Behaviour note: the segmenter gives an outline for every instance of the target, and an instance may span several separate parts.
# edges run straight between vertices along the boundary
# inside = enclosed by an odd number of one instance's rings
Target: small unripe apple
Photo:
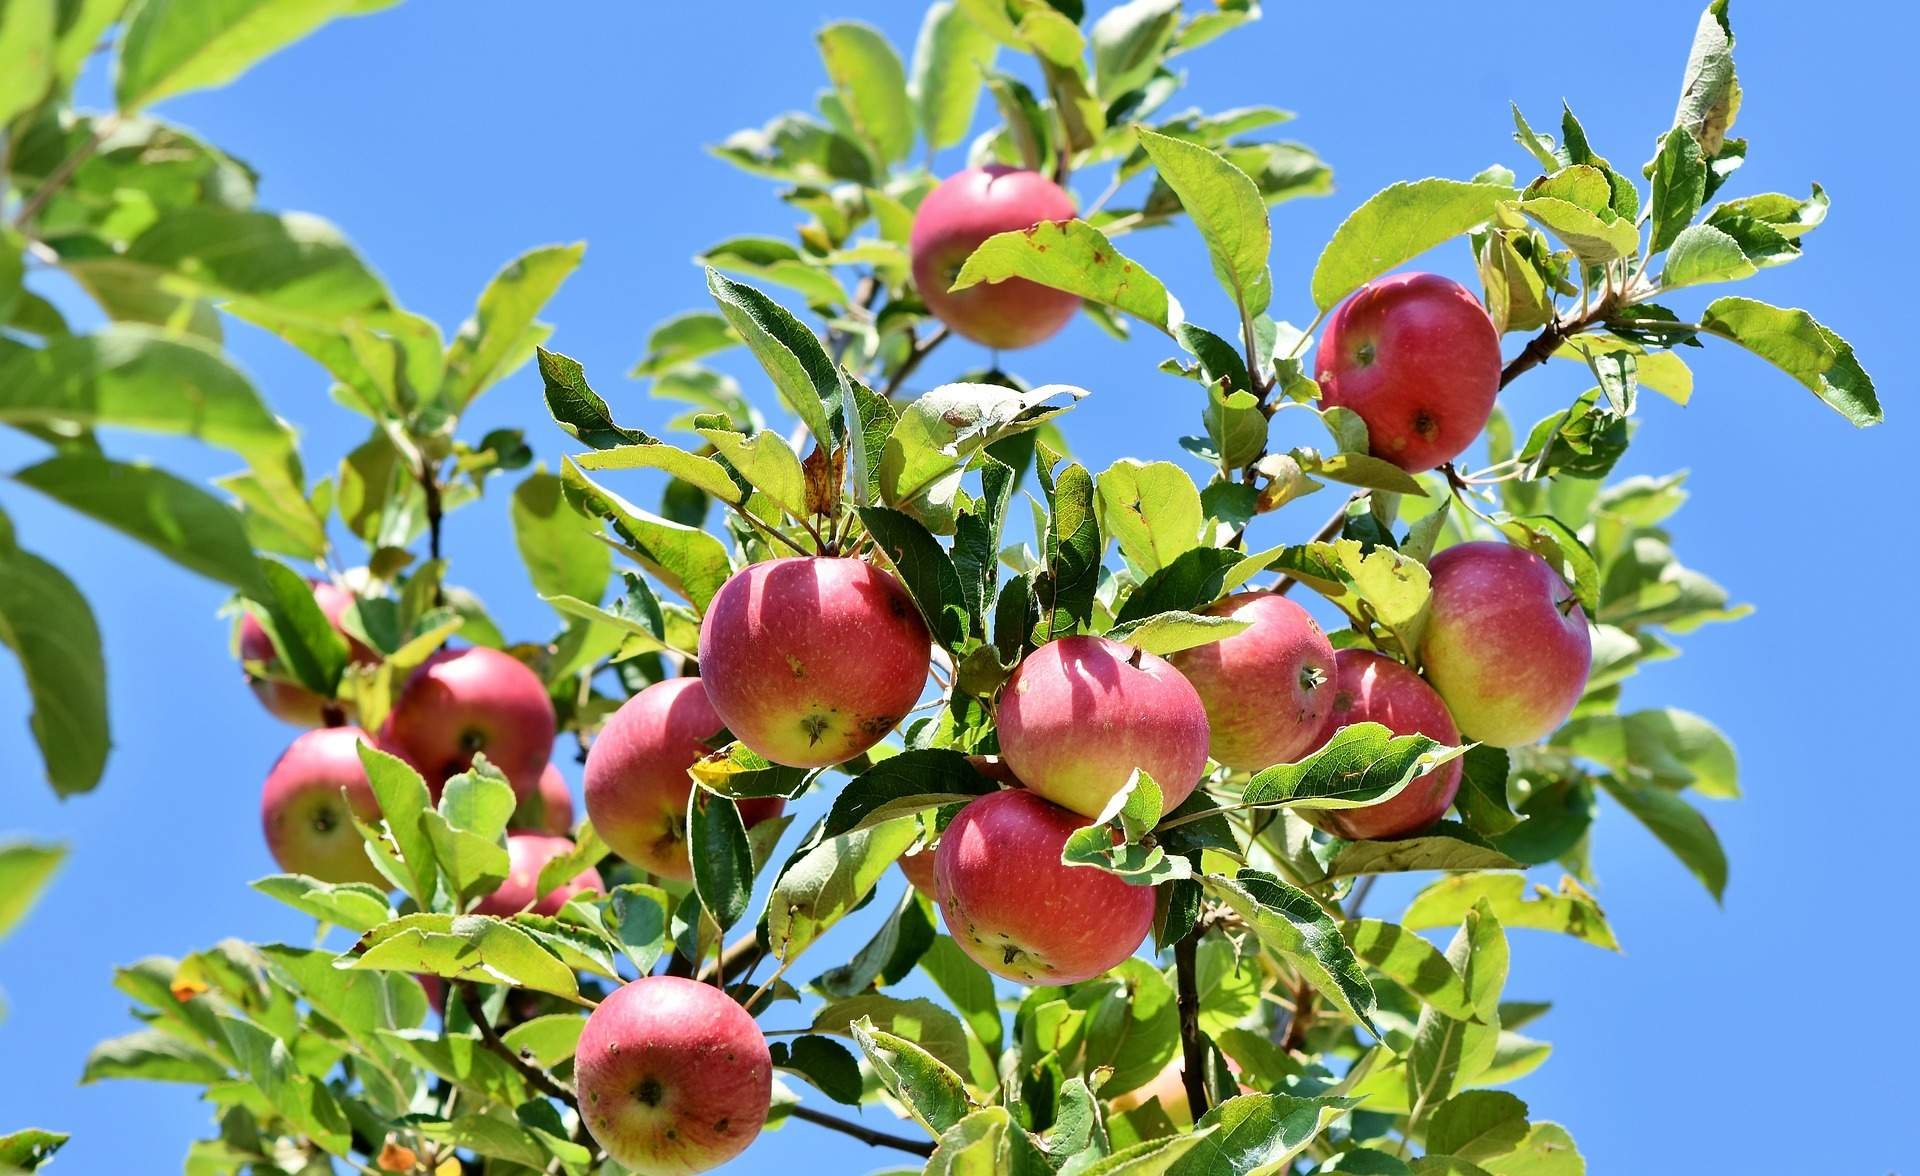
[[[1414,473],[1432,469],[1462,454],[1486,425],[1499,389],[1502,366],[1498,334],[1480,302],[1458,282],[1430,273],[1402,273],[1368,282],[1329,316],[1316,355],[1316,376],[1324,406],[1352,409],[1367,424],[1372,455]]]
[[[581,1114],[589,1132],[614,1161],[643,1176],[679,1176],[711,1170],[744,1151],[760,1133],[770,1107],[772,1065],[767,1042],[751,1016],[721,989],[689,979],[649,975],[626,984],[601,1001],[585,1022],[575,1053],[574,1078]]]
[[[699,678],[683,676],[652,684],[626,701],[607,721],[590,748],[584,772],[587,812],[599,837],[620,857],[654,874],[684,880],[692,877],[687,844],[687,811],[692,783],[687,770],[702,756],[713,749],[712,742],[724,728]],[[745,799],[737,802],[743,822],[749,827],[780,815],[786,802],[781,797]]]
[[[529,667],[504,652],[484,647],[437,652],[414,671],[402,688],[382,732],[382,744],[419,770],[436,798],[447,779],[470,769],[475,753],[483,753],[523,797],[535,789],[552,752],[557,722],[544,684]]]
[[[570,835],[573,827],[573,803],[570,791],[563,775],[553,763],[549,762],[538,777],[537,794],[539,801],[539,820],[532,820],[532,796],[523,797],[510,825],[511,829],[546,833],[558,836]]]
[[[1258,590],[1229,596],[1205,611],[1209,614],[1250,622],[1250,627],[1229,638],[1172,654],[1170,662],[1193,686],[1206,709],[1212,758],[1234,770],[1253,771],[1294,760],[1312,750],[1332,704],[1334,651],[1328,639],[1305,609],[1282,595]]]
[[[995,712],[1001,756],[1017,778],[1035,794],[1086,817],[1097,817],[1138,768],[1149,774],[1162,792],[1164,810],[1170,812],[1191,794],[1205,770],[1209,737],[1207,714],[1196,690],[1175,668],[1156,655],[1104,637],[1073,636],[1042,645],[1022,661],[1002,689]]]
[[[379,820],[381,810],[358,754],[359,745],[371,742],[365,732],[351,727],[313,729],[298,736],[277,761],[266,778],[261,803],[263,829],[270,853],[284,872],[303,874],[331,883],[366,882],[387,890],[389,885],[367,856],[353,817],[369,823]]]
[[[545,894],[537,893],[539,873],[551,859],[573,852],[576,844],[568,838],[534,833],[513,833],[507,839],[510,870],[506,880],[474,908],[474,913],[506,917],[524,911],[547,916],[555,915],[575,893],[604,891],[604,882],[596,869],[589,867]]]
[[[1420,647],[1424,670],[1468,737],[1498,747],[1517,747],[1542,739],[1564,723],[1585,690],[1591,666],[1591,640],[1587,618],[1564,579],[1537,554],[1505,543],[1480,541],[1460,544],[1444,550],[1430,560],[1432,612]]]
[[[935,889],[949,933],[966,954],[992,973],[1030,985],[1075,983],[1102,974],[1134,954],[1152,927],[1155,904],[1153,888],[1133,885],[1100,869],[1063,865],[1061,855],[1066,839],[1086,821],[1024,789],[1014,788],[969,801],[943,833],[935,853]]]
[[[916,212],[909,240],[915,285],[928,308],[955,332],[992,348],[1009,349],[1032,346],[1058,333],[1080,307],[1075,295],[1020,278],[979,284],[957,292],[949,290],[971,253],[988,238],[1003,232],[1031,229],[1042,221],[1070,220],[1076,215],[1072,197],[1048,178],[1035,171],[993,165],[965,170],[948,178],[927,195]]]
[[[806,768],[834,765],[869,749],[897,726],[918,700],[926,682],[931,649],[929,630],[899,580],[864,561],[849,558],[791,557],[752,564],[728,578],[710,603],[701,625],[698,646],[701,678],[714,711],[736,738],[773,763]]]
[[[1396,735],[1424,735],[1447,746],[1459,746],[1461,736],[1443,700],[1420,676],[1396,660],[1371,651],[1344,649],[1337,651],[1334,702],[1316,746],[1321,746],[1340,728],[1359,722],[1381,723]],[[1381,803],[1359,808],[1305,811],[1306,818],[1318,827],[1349,840],[1388,839],[1414,834],[1440,819],[1454,799],[1461,780],[1462,764],[1457,758],[1410,781],[1400,793]]]
[[[249,672],[246,676],[250,687],[265,708],[283,721],[299,726],[316,727],[323,724],[329,700],[293,682],[280,679],[255,676]],[[376,662],[379,656],[346,631],[340,618],[355,602],[355,597],[347,589],[326,581],[316,580],[312,582],[314,597],[326,617],[347,641],[351,660],[364,664]],[[251,612],[243,612],[239,624],[239,655],[242,660],[277,668],[277,652],[268,633]]]

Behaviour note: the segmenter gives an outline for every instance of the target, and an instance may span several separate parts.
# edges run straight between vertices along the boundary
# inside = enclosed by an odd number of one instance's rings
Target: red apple
[[[935,888],[948,930],[965,953],[992,973],[1027,984],[1068,984],[1092,978],[1120,964],[1137,950],[1152,926],[1155,904],[1152,887],[1136,886],[1102,870],[1064,865],[1060,859],[1065,840],[1086,821],[1024,789],[1009,789],[970,801],[943,832],[935,853]]]
[[[1002,689],[995,713],[1002,759],[1025,786],[1047,800],[1090,818],[1098,815],[1138,768],[1150,774],[1161,791],[1165,810],[1171,812],[1192,793],[1203,773],[1208,756],[1208,718],[1198,693],[1180,673],[1159,656],[1103,637],[1075,636],[1044,644],[1024,659]]]
[[[681,677],[652,684],[629,699],[610,717],[590,748],[585,768],[585,792],[588,815],[601,838],[618,856],[654,874],[683,880],[691,878],[687,841],[687,810],[692,784],[687,770],[712,747],[710,742],[725,728],[698,677]],[[747,827],[780,815],[785,805],[783,797],[744,799],[737,804]]]
[[[533,820],[532,795],[522,797],[520,806],[510,824],[510,829],[542,832],[558,836],[570,835],[573,827],[573,802],[566,780],[555,764],[549,762],[539,776],[536,791],[539,801],[539,820]]]
[[[1487,424],[1500,384],[1502,361],[1497,332],[1478,299],[1457,283],[1435,274],[1403,273],[1368,282],[1329,316],[1317,352],[1316,373],[1323,405],[1345,407],[1359,414],[1368,427],[1372,454],[1415,473],[1433,468],[1463,453]]]
[[[855,558],[791,557],[753,564],[730,577],[711,601],[701,626],[698,647],[701,676],[713,709],[733,735],[770,762],[808,769],[839,763],[872,747],[898,724],[919,699],[927,677],[931,648],[928,630],[911,598],[895,577]]]
[[[897,859],[897,864],[914,889],[926,897],[937,900],[937,892],[934,879],[937,846],[922,845],[907,852]]]
[[[1496,746],[1515,747],[1541,740],[1564,722],[1584,692],[1592,663],[1588,620],[1565,581],[1540,556],[1519,547],[1484,540],[1449,547],[1429,560],[1433,610],[1420,647],[1426,673],[1465,732],[1473,739]]]
[[[986,239],[1003,232],[1030,229],[1040,222],[1072,219],[1076,214],[1071,195],[1049,179],[1035,171],[993,165],[965,170],[946,179],[923,200],[915,215],[909,242],[916,288],[929,309],[958,334],[991,347],[1005,349],[1028,347],[1054,336],[1072,317],[1080,305],[1077,296],[1018,277],[953,292],[949,289],[969,256]]]
[[[760,1133],[770,1107],[772,1066],[768,1046],[752,1017],[719,988],[676,976],[647,976],[624,985],[604,999],[587,1019],[576,1049],[573,1075],[582,1117],[590,1133],[613,1160],[636,1173],[680,1176],[712,1169],[743,1152]]]
[[[496,649],[478,647],[437,652],[410,674],[382,730],[382,744],[418,769],[436,797],[447,779],[469,769],[476,752],[483,752],[523,797],[535,789],[552,752],[557,724],[547,692],[538,676],[522,662]]]
[[[513,833],[506,838],[511,872],[498,888],[475,907],[474,913],[506,917],[524,911],[547,916],[555,915],[576,893],[604,890],[604,882],[596,869],[589,867],[567,882],[544,894],[537,894],[538,877],[544,866],[552,859],[573,852],[576,844],[568,838],[534,833]]]
[[[318,727],[325,721],[325,710],[330,701],[291,681],[249,674],[245,675],[250,687],[268,711],[285,721],[299,726]],[[347,641],[352,661],[365,664],[378,661],[378,654],[347,633],[341,622],[342,615],[355,603],[354,594],[328,581],[312,581],[314,596],[323,613]],[[278,671],[277,652],[268,633],[251,612],[242,612],[239,624],[239,656],[243,661],[260,663]]]
[[[1230,595],[1207,610],[1208,614],[1250,622],[1250,628],[1223,640],[1173,654],[1169,661],[1193,686],[1206,709],[1212,758],[1232,769],[1248,772],[1291,761],[1312,750],[1333,700],[1334,650],[1324,633],[1305,609],[1283,596],[1263,591]]]
[[[1344,648],[1336,653],[1335,695],[1331,710],[1315,746],[1321,746],[1341,727],[1368,721],[1381,724],[1397,735],[1421,734],[1451,747],[1461,744],[1459,732],[1444,702],[1422,678],[1400,662],[1375,652]],[[1451,804],[1461,781],[1462,765],[1458,758],[1409,782],[1401,792],[1383,803],[1357,808],[1303,812],[1314,825],[1349,840],[1390,839],[1418,832],[1440,818]]]
[[[362,838],[352,822],[355,816],[368,823],[379,820],[380,808],[358,754],[358,746],[371,740],[359,728],[337,727],[307,731],[296,738],[271,769],[264,786],[261,803],[263,829],[270,852],[284,872],[303,874],[331,883],[366,882],[387,890],[388,884],[365,853]]]

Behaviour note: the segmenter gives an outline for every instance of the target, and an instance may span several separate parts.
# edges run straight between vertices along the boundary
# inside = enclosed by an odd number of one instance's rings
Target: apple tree
[[[217,1123],[186,1161],[190,1172],[688,1172],[725,1164],[768,1130],[845,1132],[923,1172],[1552,1174],[1585,1170],[1569,1132],[1502,1088],[1542,1064],[1550,1047],[1522,1032],[1547,1006],[1505,992],[1513,928],[1619,949],[1592,882],[1602,812],[1641,821],[1718,899],[1729,867],[1701,804],[1739,795],[1733,748],[1708,719],[1672,707],[1621,712],[1622,681],[1743,608],[1675,553],[1682,476],[1614,478],[1644,395],[1691,397],[1690,347],[1747,349],[1859,427],[1882,411],[1848,343],[1805,310],[1692,292],[1792,261],[1828,211],[1827,195],[1725,194],[1745,154],[1726,0],[1701,16],[1674,117],[1637,165],[1601,156],[1570,108],[1550,135],[1514,111],[1517,165],[1393,184],[1354,207],[1307,274],[1275,282],[1272,207],[1332,189],[1314,150],[1271,137],[1282,110],[1173,111],[1185,55],[1259,17],[1251,0],[1188,10],[1176,0],[939,0],[908,54],[857,22],[820,30],[820,101],[715,146],[802,218],[792,239],[740,235],[703,251],[705,302],[655,327],[633,374],[684,409],[660,438],[621,417],[537,318],[583,251],[545,246],[508,263],[453,332],[406,310],[324,221],[256,209],[247,166],[140,111],[160,96],[234,80],[255,58],[360,5],[11,1],[0,9],[0,108],[9,214],[0,238],[0,420],[45,442],[49,456],[13,477],[232,588],[236,650],[265,710],[305,727],[264,782],[263,835],[282,871],[252,886],[318,922],[312,945],[225,943],[116,973],[142,1027],[95,1049],[83,1076],[199,1085]],[[1096,472],[1073,460],[1064,427],[1086,390],[1002,369],[935,374],[954,334],[1009,352],[1045,340],[1082,313],[1111,333],[1165,336],[1164,379],[1191,381],[1194,434]],[[50,780],[64,792],[91,788],[108,748],[100,646],[79,590],[0,525],[0,632],[26,669]],[[218,347],[223,314],[265,327],[315,360],[368,438],[316,480],[291,433]],[[510,479],[513,538],[553,628],[508,635],[454,575],[443,519]],[[1204,325],[1127,248],[1129,235],[1172,226],[1204,252],[1235,313]],[[104,451],[99,425],[195,435],[245,465],[211,490]],[[1584,367],[1593,386],[1536,423],[1509,420],[1498,393],[1545,363]],[[505,378],[542,391],[553,428],[468,435],[465,409]],[[2,931],[58,857],[27,847],[0,857]],[[72,110],[72,78],[97,43],[115,53],[115,111]],[[108,323],[77,334],[34,286],[42,269],[72,277]],[[1440,246],[1470,255],[1479,289],[1405,267]],[[1396,918],[1364,908],[1377,878],[1431,878]],[[61,1138],[40,1130],[0,1138],[0,1161],[31,1169]],[[551,758],[576,748],[585,772],[583,820]],[[813,950],[847,919],[867,937],[844,961]],[[1273,419],[1323,425],[1325,443],[1280,447]]]

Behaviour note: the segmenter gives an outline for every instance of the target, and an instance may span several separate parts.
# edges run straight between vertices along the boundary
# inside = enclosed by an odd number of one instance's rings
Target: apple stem
[[[934,1143],[888,1133],[796,1103],[786,1109],[791,1117],[842,1133],[875,1147],[889,1147],[923,1157],[932,1156],[934,1149]]]
[[[1205,1043],[1198,1021],[1200,1005],[1197,986],[1197,946],[1202,929],[1198,926],[1176,942],[1174,948],[1179,1031],[1182,1047],[1182,1078],[1192,1119],[1196,1122],[1205,1114],[1210,1104],[1207,1096]]]

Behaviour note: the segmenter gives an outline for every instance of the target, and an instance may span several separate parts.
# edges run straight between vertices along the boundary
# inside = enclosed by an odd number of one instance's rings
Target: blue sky
[[[1627,705],[1678,705],[1713,717],[1739,745],[1746,799],[1710,810],[1733,864],[1724,910],[1620,810],[1604,806],[1593,840],[1601,897],[1626,951],[1618,957],[1551,936],[1517,931],[1510,996],[1557,1001],[1528,1032],[1555,1043],[1549,1064],[1515,1088],[1538,1117],[1565,1123],[1596,1170],[1885,1172],[1919,1163],[1912,1075],[1872,997],[1910,987],[1908,832],[1920,819],[1909,771],[1880,752],[1911,720],[1913,552],[1892,521],[1913,492],[1899,470],[1916,439],[1907,394],[1916,374],[1891,273],[1896,250],[1913,248],[1909,165],[1887,151],[1882,111],[1918,22],[1903,6],[1736,4],[1748,161],[1727,194],[1827,187],[1835,208],[1798,263],[1748,279],[1739,293],[1809,309],[1852,341],[1877,382],[1892,423],[1860,434],[1782,375],[1724,346],[1690,354],[1699,387],[1685,410],[1652,396],[1623,473],[1691,469],[1692,502],[1676,519],[1680,555],[1758,607],[1753,618],[1686,637],[1686,655],[1631,682]],[[419,0],[336,28],[268,62],[230,90],[173,101],[162,110],[258,167],[266,206],[317,211],[341,224],[409,306],[454,327],[500,263],[536,243],[587,239],[586,263],[551,307],[555,347],[576,356],[625,420],[657,428],[670,413],[623,378],[653,322],[704,297],[692,254],[737,232],[785,232],[793,218],[764,182],[729,169],[700,148],[784,109],[806,108],[822,81],[810,34],[833,16],[864,17],[910,47],[920,5],[891,0],[692,5],[516,4],[504,0]],[[0,771],[12,797],[0,828],[68,840],[74,853],[44,903],[0,950],[0,1127],[35,1125],[75,1132],[57,1172],[169,1170],[209,1120],[187,1087],[73,1084],[90,1044],[133,1027],[109,970],[147,954],[186,952],[225,937],[304,939],[311,926],[244,887],[272,869],[258,830],[259,781],[292,734],[254,706],[227,654],[219,588],[0,481],[22,542],[61,564],[93,598],[109,647],[116,750],[98,792],[61,804],[41,785],[17,673],[0,668]],[[1457,5],[1271,5],[1267,20],[1191,56],[1185,105],[1277,104],[1301,113],[1287,134],[1315,145],[1336,169],[1337,194],[1275,211],[1276,315],[1308,319],[1307,274],[1333,226],[1366,195],[1394,180],[1529,165],[1510,138],[1509,97],[1544,125],[1570,100],[1602,154],[1638,162],[1669,120],[1697,8],[1668,0],[1618,0],[1605,10],[1536,4],[1501,27]],[[1083,321],[1012,365],[1030,378],[1092,388],[1066,425],[1079,456],[1096,470],[1122,454],[1174,458],[1199,409],[1193,386],[1153,371],[1169,347],[1153,337],[1118,346]],[[453,578],[478,590],[511,633],[534,637],[552,625],[512,553],[502,487],[449,525]],[[281,412],[301,425],[309,471],[325,469],[361,437],[313,365],[253,332],[235,329],[233,347]],[[1196,238],[1179,229],[1128,243],[1204,323],[1226,317]],[[871,1171],[888,1157],[799,1124],[726,1170],[743,1174],[792,1170],[799,1145],[812,1171]],[[523,423],[540,458],[555,463],[569,441],[546,421],[535,376],[525,372],[489,393],[465,431]],[[1828,1089],[1852,1127],[1754,1130],[1758,1111],[1804,1097]],[[1572,367],[1528,375],[1503,400],[1525,422],[1580,390]],[[210,476],[229,462],[202,449],[124,437],[114,448]],[[1262,520],[1261,545],[1303,536],[1325,514],[1318,501]],[[928,385],[982,358],[952,346],[923,371]],[[36,447],[6,435],[0,464],[24,465]],[[1457,244],[1424,264],[1465,276]],[[1373,908],[1391,915],[1406,889],[1383,885]]]

